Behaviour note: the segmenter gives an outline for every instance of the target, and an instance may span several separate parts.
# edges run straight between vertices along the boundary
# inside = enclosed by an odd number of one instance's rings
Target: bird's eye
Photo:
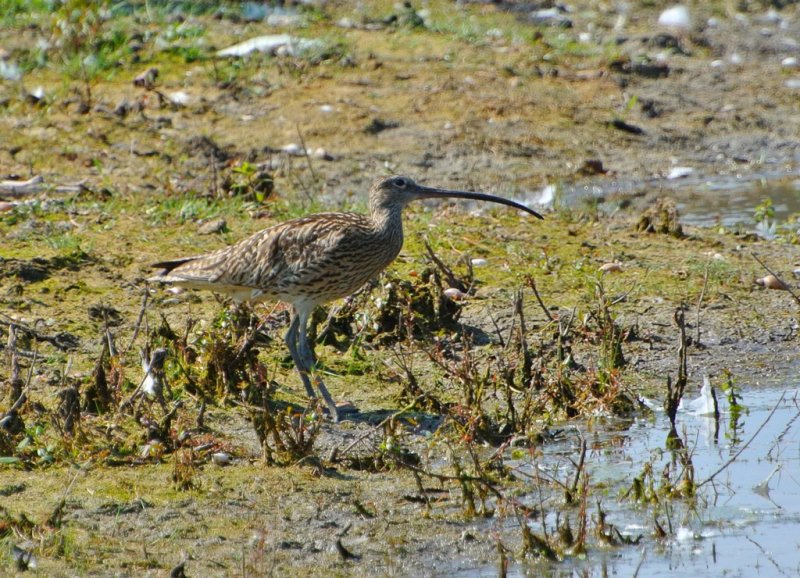
[[[407,184],[407,180],[401,177],[402,178],[399,178],[395,179],[394,183],[397,187],[401,188],[405,188]]]

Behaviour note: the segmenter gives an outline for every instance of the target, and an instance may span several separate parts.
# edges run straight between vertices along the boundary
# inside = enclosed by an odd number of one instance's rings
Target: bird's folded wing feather
[[[279,291],[287,284],[301,283],[303,277],[313,274],[321,268],[328,267],[341,251],[342,241],[365,228],[364,218],[360,215],[335,213],[316,215],[286,222],[261,231],[235,244],[201,256],[154,264],[163,269],[153,280],[194,286],[219,287],[244,287],[257,288],[272,293]]]

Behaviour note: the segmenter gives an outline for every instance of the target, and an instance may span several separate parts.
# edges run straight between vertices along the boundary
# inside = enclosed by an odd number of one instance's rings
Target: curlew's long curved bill
[[[414,191],[418,198],[458,198],[491,202],[508,206],[524,211],[540,219],[544,219],[542,215],[526,206],[520,203],[507,199],[488,194],[482,193],[433,188],[417,185],[417,190]]]

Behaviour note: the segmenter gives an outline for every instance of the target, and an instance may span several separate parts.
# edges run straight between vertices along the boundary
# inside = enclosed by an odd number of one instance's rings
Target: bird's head
[[[370,191],[370,205],[373,210],[384,210],[401,209],[418,197],[414,193],[421,188],[411,178],[403,176],[392,176],[387,178],[382,178],[375,181]]]
[[[384,211],[395,211],[400,210],[412,201],[430,198],[457,198],[492,202],[512,207],[524,211],[540,219],[544,218],[540,214],[524,205],[504,198],[482,193],[434,188],[423,186],[416,183],[410,178],[405,176],[393,176],[376,181],[370,191],[370,207],[373,213]]]

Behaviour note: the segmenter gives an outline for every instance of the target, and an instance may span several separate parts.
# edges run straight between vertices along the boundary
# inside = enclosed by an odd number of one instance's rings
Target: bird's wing
[[[303,282],[303,278],[331,265],[340,253],[343,240],[353,238],[353,232],[365,230],[369,226],[364,216],[356,214],[331,213],[314,215],[285,222],[261,231],[232,245],[205,255],[154,264],[163,269],[153,280],[225,292],[227,288],[232,291],[246,288],[259,290],[265,294],[276,295],[286,288]]]
[[[362,215],[343,213],[327,213],[293,220],[264,231],[265,237],[255,236],[239,245],[239,249],[247,256],[241,265],[237,265],[237,272],[243,265],[248,273],[241,272],[242,277],[249,275],[248,284],[275,294],[308,283],[320,273],[332,269],[353,239],[360,238],[370,225]]]
[[[215,283],[224,269],[224,265],[227,259],[227,255],[232,247],[226,247],[208,254],[155,263],[150,266],[161,270],[157,274],[149,279],[151,281],[181,283]]]

